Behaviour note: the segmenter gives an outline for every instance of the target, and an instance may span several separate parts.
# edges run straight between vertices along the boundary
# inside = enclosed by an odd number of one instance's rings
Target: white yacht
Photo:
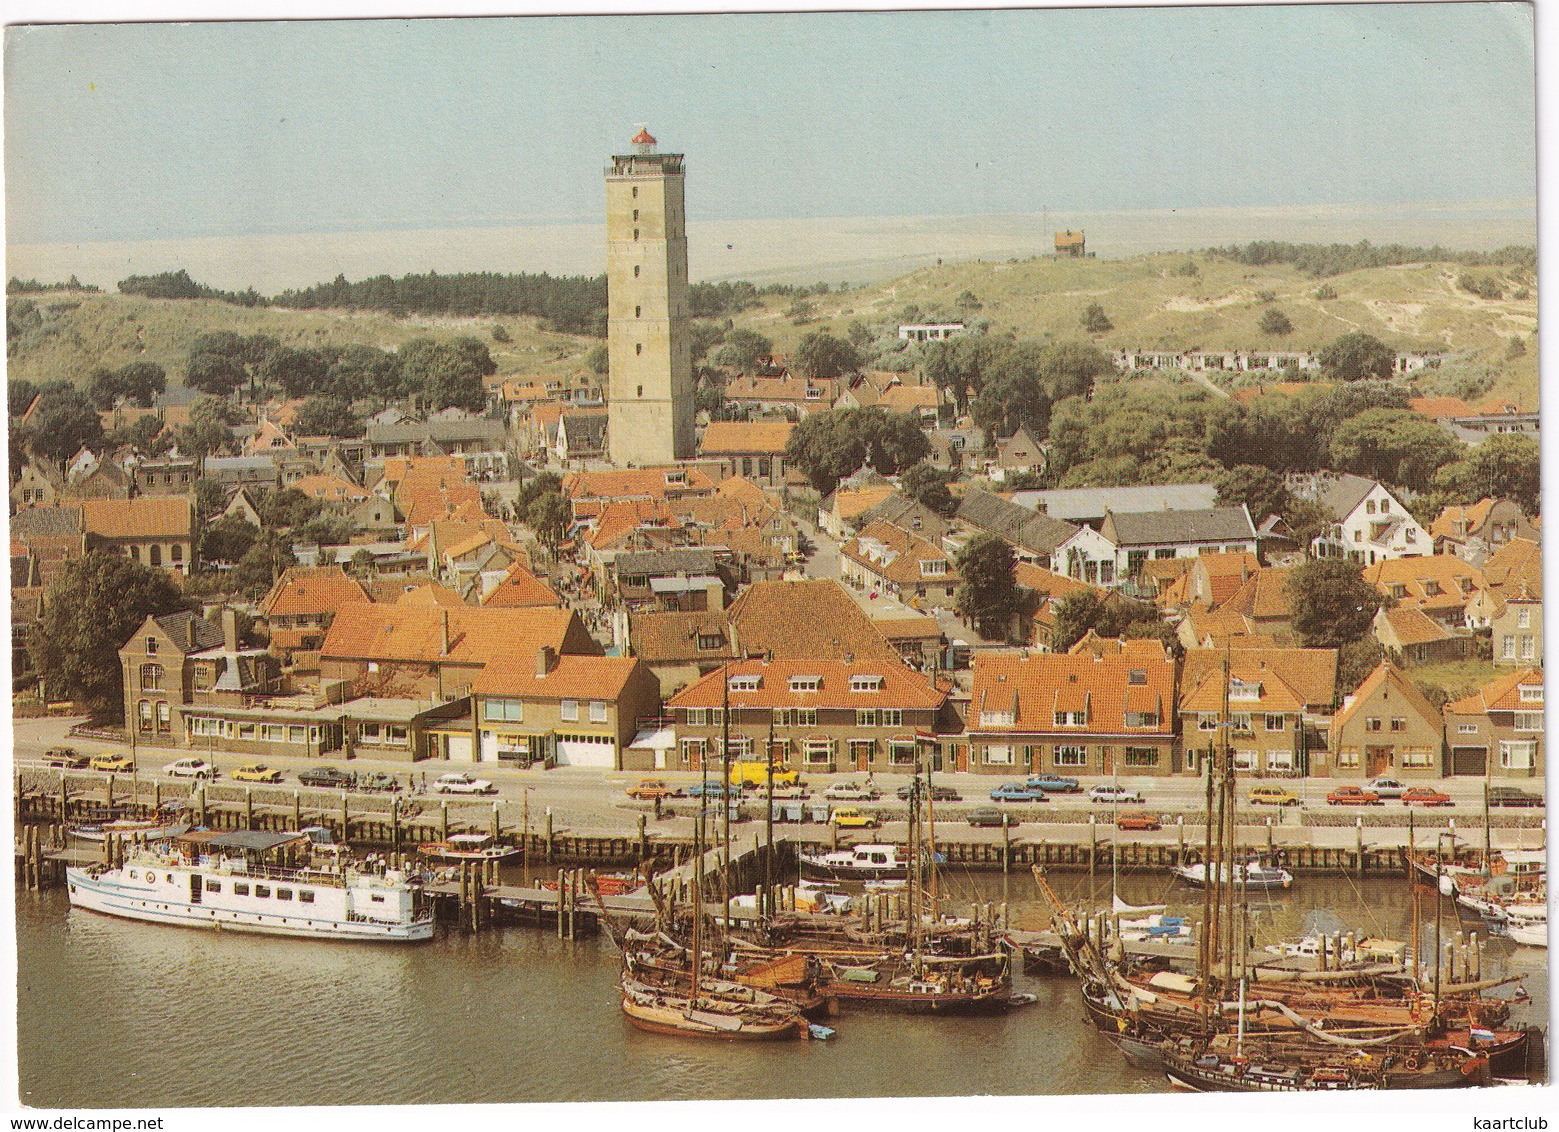
[[[102,913],[142,921],[286,936],[392,942],[430,940],[434,930],[432,909],[417,885],[399,871],[369,872],[347,867],[283,867],[265,862],[265,856],[283,846],[308,846],[301,835],[243,831],[213,834],[202,831],[169,844],[136,847],[118,868],[102,864],[66,869],[70,905]]]

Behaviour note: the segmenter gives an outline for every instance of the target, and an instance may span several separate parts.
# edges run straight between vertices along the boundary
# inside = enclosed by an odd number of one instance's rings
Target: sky
[[[599,222],[603,168],[642,124],[689,163],[689,220],[979,215],[1040,212],[1536,200],[1532,9],[1522,3],[699,15],[9,27],[5,42],[7,241],[26,244]]]

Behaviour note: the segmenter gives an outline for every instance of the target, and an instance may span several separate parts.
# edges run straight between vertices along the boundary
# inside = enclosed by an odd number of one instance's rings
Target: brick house
[[[1530,667],[1502,675],[1484,685],[1474,694],[1445,706],[1445,739],[1449,750],[1448,773],[1459,776],[1509,777],[1542,779],[1545,774],[1543,673],[1539,668]]]
[[[982,651],[975,653],[968,721],[967,754],[960,754],[958,769],[997,774],[1056,772],[1075,775],[1168,775],[1181,770],[1175,726],[1175,663],[1157,642],[1127,642],[1119,655],[1037,654],[1026,651]]]
[[[934,736],[946,730],[942,715],[949,693],[897,662],[806,659],[770,660],[748,659],[725,665],[683,689],[666,703],[677,735],[676,769],[699,769],[707,759],[719,766],[721,737],[728,726],[732,761],[761,757],[771,733],[775,742],[769,757],[803,772],[828,773],[845,770],[865,772],[913,769],[921,746],[935,743]],[[730,722],[723,719],[728,701]]]
[[[260,603],[259,618],[269,632],[271,651],[288,661],[295,651],[317,651],[321,646],[332,621],[339,610],[349,605],[370,603],[372,599],[360,583],[338,565],[314,568],[290,567]]]
[[[543,645],[530,658],[512,651],[488,664],[473,685],[473,704],[478,734],[477,759],[484,762],[513,761],[614,769],[655,769],[627,755],[641,722],[659,717],[660,684],[649,667],[633,657],[560,655]]]
[[[1441,714],[1399,667],[1389,661],[1383,661],[1345,701],[1332,720],[1329,757],[1311,757],[1312,774],[1364,779],[1390,775],[1411,779],[1439,777],[1442,773],[1443,723]]]
[[[192,497],[180,495],[118,499],[84,500],[81,505],[84,522],[91,546],[106,548],[148,566],[187,575],[194,557],[195,539],[195,519]]]
[[[728,469],[730,475],[743,477],[759,484],[777,487],[785,484],[787,467],[785,453],[793,426],[790,421],[714,421],[706,427],[700,439],[700,455],[706,459],[717,460]]]
[[[839,548],[841,574],[844,580],[860,589],[882,589],[892,594],[902,602],[918,609],[938,605],[950,607],[960,580],[956,565],[940,547],[927,540],[884,521],[877,521],[862,529],[858,535]]]
[[[271,692],[276,688],[280,665],[264,650],[238,647],[236,613],[224,611],[220,627],[188,611],[149,616],[118,651],[123,679],[124,720],[127,733],[164,746],[190,746],[192,730],[185,716],[198,707],[241,706],[251,697]],[[322,740],[317,728],[312,740],[317,744]]]
[[[1185,771],[1198,774],[1207,753],[1222,741],[1219,724],[1222,718],[1228,722],[1228,740],[1237,771],[1284,775],[1302,772],[1305,764],[1304,735],[1305,697],[1277,674],[1256,659],[1231,650],[1226,703],[1222,667],[1204,670],[1198,682],[1184,684],[1179,706]]]

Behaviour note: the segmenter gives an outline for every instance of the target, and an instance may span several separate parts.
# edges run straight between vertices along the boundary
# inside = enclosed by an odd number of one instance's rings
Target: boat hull
[[[243,911],[211,905],[197,905],[167,898],[167,894],[148,895],[125,886],[91,877],[85,870],[69,868],[66,875],[69,900],[72,907],[124,919],[183,927],[289,937],[364,942],[420,942],[433,938],[434,924],[431,916],[405,923],[314,917],[290,911],[288,915]]]
[[[842,1007],[853,1007],[878,1011],[917,1015],[993,1015],[1005,1013],[1011,1005],[1011,987],[993,989],[987,992],[932,992],[922,993],[836,982],[827,985],[824,992],[837,998]]]
[[[830,865],[802,856],[801,861],[801,873],[811,879],[854,881],[874,881],[894,879],[904,879],[907,875],[907,867],[903,864],[873,867],[848,865]]]

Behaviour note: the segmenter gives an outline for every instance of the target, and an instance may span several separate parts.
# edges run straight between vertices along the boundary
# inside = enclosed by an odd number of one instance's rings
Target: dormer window
[[[1390,596],[1396,599],[1402,599],[1406,597],[1407,592],[1405,584],[1399,583],[1392,583],[1389,587]]]
[[[939,559],[935,560],[920,560],[919,565],[923,577],[938,577],[945,576],[947,572],[947,564],[945,560]]]
[[[728,686],[731,691],[757,691],[761,684],[761,676],[757,674],[743,674],[729,677]]]
[[[1146,670],[1138,669],[1129,670],[1128,679],[1128,684],[1135,686],[1145,686],[1147,683],[1147,675]]]
[[[1425,580],[1420,583],[1424,591],[1425,595],[1431,597],[1440,595],[1443,591],[1437,580]]]
[[[668,471],[664,473],[664,481],[667,485],[676,486],[681,486],[686,484],[686,474],[684,470],[677,469]]]
[[[788,685],[789,692],[815,692],[820,689],[821,677],[816,675],[797,675],[789,678]]]
[[[1016,722],[1016,715],[1015,711],[982,710],[980,717],[980,726],[988,727],[1014,726]]]
[[[722,647],[723,641],[723,637],[717,633],[710,634],[700,633],[698,636],[698,648],[702,651],[716,650]]]
[[[850,692],[876,692],[881,690],[883,679],[880,675],[853,675],[850,680]]]
[[[1518,695],[1521,703],[1542,703],[1544,699],[1543,685],[1523,685],[1519,687]]]
[[[1237,678],[1231,678],[1230,685],[1230,700],[1260,700],[1262,690],[1261,682],[1246,682]]]

